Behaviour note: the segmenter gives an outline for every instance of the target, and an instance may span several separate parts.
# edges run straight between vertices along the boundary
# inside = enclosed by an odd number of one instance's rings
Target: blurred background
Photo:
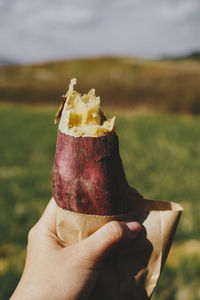
[[[46,0],[40,1],[14,0],[10,1],[0,0],[0,135],[0,288],[0,300],[8,299],[16,286],[23,268],[28,231],[38,219],[51,196],[51,174],[55,151],[57,128],[54,124],[53,119],[62,95],[67,91],[70,79],[74,77],[78,79],[77,89],[83,93],[94,87],[101,98],[103,109],[107,116],[116,115],[117,119],[116,129],[120,139],[120,150],[129,183],[140,191],[147,198],[179,202],[184,208],[184,213],[157,289],[153,296],[152,300],[200,300],[199,280],[200,276],[200,203],[199,199],[200,191],[199,183],[200,173],[200,71],[200,2],[196,0],[147,0],[88,0],[60,1]]]

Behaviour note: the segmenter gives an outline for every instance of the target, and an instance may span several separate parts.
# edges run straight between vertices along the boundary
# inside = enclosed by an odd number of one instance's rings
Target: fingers
[[[82,252],[87,254],[87,250],[92,259],[97,260],[97,261],[103,257],[109,254],[108,253],[114,249],[125,245],[136,238],[139,234],[142,228],[140,224],[136,222],[125,223],[116,221],[113,221],[106,224],[89,237],[81,242],[82,243],[82,247],[84,251]]]
[[[50,230],[54,233],[56,233],[56,204],[54,198],[51,198],[51,199],[45,209],[42,215],[37,224],[37,225],[42,226]]]
[[[37,249],[35,250],[39,252],[37,253],[42,253],[43,251],[47,253],[49,250],[53,250],[63,248],[63,244],[62,243],[57,236],[56,229],[56,203],[53,197],[49,202],[44,211],[41,217],[38,221],[31,229],[29,232],[28,237],[28,248],[31,249]]]

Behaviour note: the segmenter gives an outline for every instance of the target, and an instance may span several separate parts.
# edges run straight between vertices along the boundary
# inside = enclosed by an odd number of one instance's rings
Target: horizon
[[[190,58],[191,59],[197,59],[190,56],[197,55],[195,54],[200,55],[200,48],[199,50],[187,52],[181,55],[167,55],[159,57],[146,57],[131,55],[133,56],[127,55],[98,55],[85,56],[73,57],[66,57],[68,58],[62,57],[50,59],[38,59],[37,61],[31,62],[23,62],[11,60],[9,60],[9,58],[0,57],[0,66],[19,65],[24,66],[28,65],[32,65],[54,63],[58,63],[64,61],[62,62],[81,60],[96,60],[104,58],[107,59],[127,59],[148,61],[152,61],[173,60],[178,60]]]

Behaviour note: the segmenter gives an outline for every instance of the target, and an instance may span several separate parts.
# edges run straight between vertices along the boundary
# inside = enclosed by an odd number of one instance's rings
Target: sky
[[[41,61],[105,55],[126,56],[135,56],[149,58],[156,58],[164,56],[177,55],[182,55],[200,49],[200,0],[70,0],[0,0],[0,58],[26,63]]]

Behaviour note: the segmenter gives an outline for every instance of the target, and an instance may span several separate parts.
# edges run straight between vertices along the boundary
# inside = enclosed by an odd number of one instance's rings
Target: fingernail
[[[126,223],[127,226],[132,233],[139,233],[141,231],[142,227],[138,222],[130,222]]]

